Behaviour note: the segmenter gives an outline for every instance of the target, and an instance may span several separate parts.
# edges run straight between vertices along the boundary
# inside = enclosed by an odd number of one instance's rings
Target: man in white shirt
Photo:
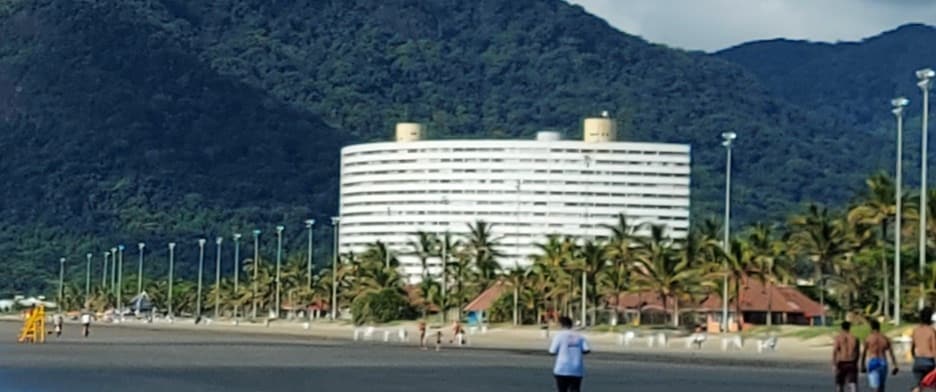
[[[561,317],[559,321],[563,330],[554,336],[548,352],[556,357],[554,372],[558,392],[579,392],[584,374],[584,365],[583,356],[591,351],[585,338],[580,334],[571,330],[573,325],[572,320],[567,317]]]
[[[92,318],[90,313],[86,311],[81,316],[81,321],[83,329],[82,328],[82,333],[84,337],[88,337],[90,328],[91,321],[91,317]]]

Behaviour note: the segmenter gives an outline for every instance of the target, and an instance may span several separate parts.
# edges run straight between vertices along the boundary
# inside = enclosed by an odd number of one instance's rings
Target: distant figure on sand
[[[836,392],[857,392],[858,364],[860,348],[860,344],[857,338],[850,333],[851,322],[845,321],[841,325],[841,332],[836,336],[833,351],[833,365],[835,372]]]
[[[555,335],[549,348],[549,353],[556,356],[553,372],[558,392],[581,392],[581,386],[584,375],[584,355],[590,353],[590,348],[585,338],[578,333],[572,330],[573,322],[569,317],[560,317],[559,322],[563,330]]]
[[[91,313],[86,311],[81,315],[82,333],[83,337],[87,338],[89,336],[91,320],[92,318]]]
[[[421,320],[418,324],[419,336],[419,343],[420,347],[423,351],[427,349],[426,332],[426,325],[425,321]]]
[[[913,329],[912,338],[911,352],[914,357],[912,370],[915,377],[916,385],[919,387],[924,377],[936,368],[936,362],[933,361],[936,356],[936,330],[933,329],[932,324],[933,311],[932,308],[926,307],[920,310],[920,315],[919,324]]]
[[[55,331],[56,337],[60,337],[62,335],[64,318],[63,317],[60,313],[56,313],[53,317],[54,331]]]
[[[868,373],[868,383],[870,388],[876,392],[881,392],[885,391],[885,386],[888,373],[888,356],[893,366],[893,374],[896,375],[898,371],[898,364],[892,349],[890,340],[880,332],[880,323],[876,320],[870,320],[871,334],[866,338],[865,345],[861,358],[862,371]]]

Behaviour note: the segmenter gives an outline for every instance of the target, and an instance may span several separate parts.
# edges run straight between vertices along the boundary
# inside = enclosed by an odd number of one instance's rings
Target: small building
[[[488,317],[488,312],[493,305],[507,290],[506,284],[502,281],[498,281],[493,285],[485,290],[462,309],[465,311],[468,325],[480,325],[485,323]]]

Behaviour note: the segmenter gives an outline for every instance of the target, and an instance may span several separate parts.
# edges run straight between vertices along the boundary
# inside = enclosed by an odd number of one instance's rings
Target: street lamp
[[[62,312],[64,305],[63,299],[64,299],[63,295],[64,275],[64,269],[66,258],[62,257],[59,261],[60,261],[60,274],[58,294],[58,302],[59,312]]]
[[[104,256],[104,260],[102,276],[102,288],[106,288],[107,287],[108,279],[108,257],[110,256],[110,252],[106,250],[103,254]]]
[[[234,262],[234,295],[237,296],[239,291],[239,274],[240,266],[239,245],[239,241],[241,237],[242,237],[240,233],[236,233],[232,236],[235,244]],[[238,323],[239,301],[235,300],[233,315],[234,320],[233,322],[236,326]]]
[[[138,273],[138,282],[137,293],[138,295],[143,292],[142,283],[143,285],[143,273],[144,253],[145,243],[141,242],[138,245],[139,252]]]
[[[168,243],[169,253],[169,265],[168,288],[168,299],[167,304],[168,316],[171,322],[173,315],[173,299],[174,267],[174,250],[177,243],[171,242]]]
[[[116,290],[117,261],[117,248],[115,247],[110,249],[111,261],[111,265],[110,284],[111,290]],[[116,291],[114,291],[114,295],[116,296]]]
[[[313,274],[313,235],[315,220],[313,219],[307,219],[305,222],[306,227],[308,230],[308,239],[307,262],[307,287],[310,288],[312,287]]]
[[[215,320],[219,319],[220,292],[221,292],[220,282],[221,272],[221,249],[223,237],[216,237],[216,272],[215,289],[216,295],[215,295],[214,318]]]
[[[204,247],[206,243],[206,239],[202,238],[198,239],[199,251],[198,279],[197,286],[196,311],[196,316],[195,320],[197,324],[201,317],[202,305],[202,288],[203,280],[204,258]]]
[[[921,88],[923,95],[922,131],[921,148],[921,179],[920,212],[919,247],[919,268],[920,276],[923,276],[926,262],[926,248],[927,188],[927,161],[928,105],[928,94],[931,83],[931,79],[936,75],[936,71],[927,68],[916,71],[916,76],[919,81],[917,85]],[[920,295],[919,304],[921,310],[924,306],[924,296]],[[922,293],[924,289],[922,281],[920,282],[920,292]]]
[[[252,275],[252,319],[256,319],[257,315],[257,294],[258,288],[257,284],[259,263],[259,237],[261,232],[258,228],[252,231],[254,239],[254,253],[252,269],[253,269]]]
[[[583,268],[581,276],[581,287],[582,291],[581,302],[581,324],[583,327],[587,325],[587,278],[586,269]],[[589,241],[592,239],[591,234],[590,213],[591,213],[589,208],[593,202],[592,194],[590,190],[591,180],[584,178],[586,173],[583,171],[583,179],[586,183],[586,192],[588,199],[585,208],[585,215],[586,237]],[[592,159],[590,155],[584,155],[584,162],[586,170],[589,170],[587,174],[591,174],[590,169]]]
[[[90,291],[90,284],[91,264],[91,260],[93,256],[92,253],[86,253],[86,277],[84,297],[85,297],[85,302],[87,302]]]
[[[900,326],[901,320],[901,260],[902,214],[902,145],[903,117],[904,109],[909,103],[908,99],[901,97],[891,100],[892,108],[892,112],[895,116],[897,121],[897,150],[895,175],[896,179],[896,211],[894,236],[895,250],[894,281],[894,319],[896,324]]]
[[[338,263],[338,249],[340,229],[340,217],[332,217],[331,221],[333,228],[333,256],[332,279],[332,290],[331,313],[332,320],[336,320],[337,316],[337,285]]]
[[[279,316],[281,307],[281,269],[282,247],[282,233],[284,229],[284,226],[280,225],[276,226],[277,240],[276,271],[275,269],[275,297],[274,310],[275,318],[279,320]]]
[[[123,252],[126,248],[122,244],[117,247],[118,252],[117,267],[117,305],[119,312],[119,318],[122,319],[123,317],[122,292],[122,276]]]
[[[721,135],[723,140],[722,144],[726,149],[726,166],[725,199],[724,238],[723,246],[726,254],[730,254],[730,204],[732,149],[734,140],[737,138],[737,134],[733,132],[725,132]],[[724,332],[728,332],[729,328],[728,319],[728,274],[726,273],[723,279],[722,327]],[[727,270],[727,259],[725,267]],[[740,315],[735,316],[740,318]]]

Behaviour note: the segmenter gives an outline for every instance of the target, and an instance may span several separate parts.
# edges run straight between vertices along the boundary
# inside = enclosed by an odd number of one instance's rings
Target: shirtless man
[[[876,392],[884,392],[888,370],[887,356],[889,355],[893,368],[893,374],[896,375],[898,371],[897,361],[892,349],[890,340],[884,335],[880,333],[880,323],[876,320],[870,320],[871,332],[865,342],[865,346],[861,356],[862,372],[868,372],[869,387]]]
[[[936,356],[936,332],[931,325],[932,321],[933,312],[932,308],[926,307],[920,310],[920,315],[919,324],[913,329],[912,338],[911,352],[914,358],[912,370],[915,377],[916,385],[919,385],[922,380],[925,376],[936,368],[936,362],[933,361]]]
[[[426,325],[425,321],[421,320],[418,324],[419,335],[420,347],[423,351],[427,349],[426,334]]]
[[[860,344],[857,338],[850,333],[851,322],[845,321],[841,325],[841,332],[835,339],[833,354],[833,366],[835,371],[836,392],[857,392],[858,360],[859,360]]]

